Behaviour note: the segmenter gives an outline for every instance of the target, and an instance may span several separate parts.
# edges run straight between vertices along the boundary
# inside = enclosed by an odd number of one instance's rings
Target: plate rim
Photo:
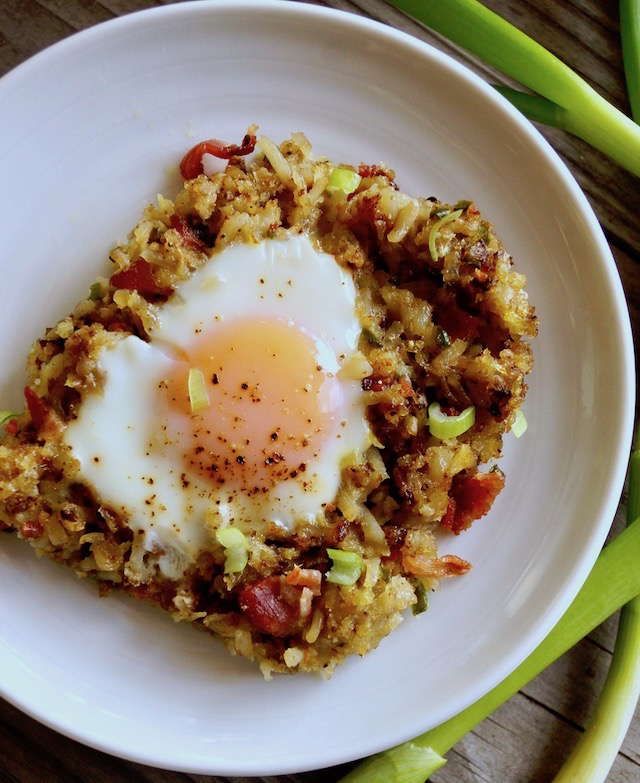
[[[452,57],[430,44],[376,20],[337,9],[284,0],[191,0],[185,2],[141,10],[94,25],[48,47],[17,66],[0,78],[0,102],[5,89],[10,90],[22,79],[28,79],[31,69],[38,70],[47,59],[65,56],[66,51],[86,44],[95,36],[101,37],[107,28],[109,34],[117,34],[119,28],[125,29],[151,17],[180,16],[193,12],[212,13],[252,8],[260,12],[274,12],[340,20],[362,30],[371,30],[377,35],[386,35],[430,57],[434,57],[477,88],[490,90],[482,79]],[[615,261],[601,227],[586,198],[573,176],[546,139],[500,96],[495,93],[494,98],[525,129],[529,139],[535,138],[553,156],[555,175],[561,175],[565,184],[582,206],[583,215],[588,215],[593,239],[597,239],[601,256],[607,263],[611,282],[617,298],[626,301]],[[7,695],[5,685],[0,682],[0,692],[5,699],[33,718],[55,730],[87,745],[119,757],[154,766],[160,766],[152,759],[123,752],[108,745],[95,742],[71,728],[64,730],[59,724]],[[633,340],[627,307],[620,314],[620,327],[625,344],[626,375],[621,384],[627,424],[632,425],[635,400],[635,377],[633,365],[629,360],[633,357]],[[574,573],[574,591],[565,591],[565,600],[556,603],[555,611],[547,618],[545,636],[564,612],[584,581],[610,528],[601,522],[597,528],[602,534],[600,539],[592,542],[589,567],[581,579]],[[605,505],[610,511],[615,512],[624,481],[624,476],[632,434],[631,426],[622,433],[624,437],[618,452],[614,473],[617,478],[618,500],[609,494]],[[212,771],[188,766],[168,766],[164,768],[204,774],[243,774],[243,772]],[[244,769],[244,774],[284,774],[303,771],[297,764],[294,768],[281,767],[277,772],[256,772],[253,766]],[[330,759],[326,766],[337,764],[354,759]],[[309,769],[323,768],[314,763]]]

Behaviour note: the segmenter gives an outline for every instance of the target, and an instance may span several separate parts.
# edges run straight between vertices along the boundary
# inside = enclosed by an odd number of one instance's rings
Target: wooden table
[[[551,780],[578,737],[597,698],[608,667],[615,635],[616,618],[611,619],[537,678],[464,739],[448,755],[448,764],[432,777],[433,783],[544,783]],[[619,36],[618,3],[614,0],[485,0],[485,4],[496,10],[571,65],[617,106],[628,111]],[[223,779],[162,771],[121,760],[87,748],[44,727],[0,699],[0,782],[39,783],[115,783],[119,782],[174,783],[188,780],[222,783]],[[616,259],[627,295],[636,338],[640,335],[640,230],[636,217],[640,194],[640,182],[580,141],[562,133],[543,129],[587,194],[601,222]],[[170,3],[164,0],[0,0],[0,75],[47,46],[79,30],[123,14]],[[371,17],[410,33],[452,54],[491,81],[501,80],[489,69],[438,39],[381,0],[327,0],[321,4]],[[607,781],[613,783],[640,781],[640,709]],[[339,779],[347,767],[288,776],[263,778],[264,783],[330,783]],[[613,530],[619,530],[624,520],[624,497]]]

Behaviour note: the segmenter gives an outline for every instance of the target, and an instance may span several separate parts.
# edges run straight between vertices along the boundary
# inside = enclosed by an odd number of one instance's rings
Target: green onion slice
[[[332,567],[326,575],[327,581],[336,584],[348,586],[355,584],[360,576],[364,568],[364,562],[362,557],[358,553],[349,551],[328,548],[327,553],[333,563]]]
[[[362,180],[361,176],[357,173],[348,169],[338,168],[334,168],[330,174],[326,190],[331,193],[340,190],[347,194],[353,193],[357,188]]]
[[[528,424],[524,414],[520,409],[518,409],[511,429],[516,438],[520,438],[525,432],[527,430]]]
[[[188,391],[191,408],[191,412],[195,413],[205,408],[209,407],[210,403],[205,384],[204,374],[198,368],[191,368],[189,372],[188,381]]]
[[[242,572],[248,563],[248,542],[245,535],[241,530],[231,527],[220,529],[216,531],[216,539],[220,545],[224,547],[225,561],[224,573],[226,574]]]
[[[18,418],[19,414],[9,410],[0,411],[0,426],[4,426],[7,423],[13,419]]]
[[[428,242],[430,254],[435,263],[438,259],[438,255],[436,247],[436,239],[439,231],[442,226],[458,218],[463,213],[464,209],[458,209],[450,212],[441,217],[436,222],[430,230]]]
[[[98,281],[90,286],[90,290],[89,299],[92,301],[99,301],[103,295],[102,286]]]
[[[442,440],[456,437],[462,434],[472,427],[475,422],[475,406],[469,406],[458,415],[452,416],[448,416],[442,412],[439,402],[432,402],[428,409],[428,423],[429,429],[432,435]]]

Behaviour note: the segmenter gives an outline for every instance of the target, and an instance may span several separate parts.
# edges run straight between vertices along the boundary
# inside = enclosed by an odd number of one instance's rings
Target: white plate
[[[162,614],[128,599],[98,599],[93,588],[48,562],[36,560],[28,547],[5,535],[0,541],[0,673],[2,694],[26,712],[86,744],[141,762],[177,770],[225,775],[277,774],[337,764],[391,746],[443,721],[486,692],[529,653],[557,621],[584,580],[602,544],[619,500],[630,441],[634,397],[630,327],[618,275],[598,224],[577,185],[543,139],[496,94],[459,65],[418,41],[361,18],[298,3],[205,1],[168,6],[119,19],[73,37],[32,59],[0,81],[3,306],[0,311],[1,348],[2,408],[20,404],[23,360],[31,341],[82,297],[93,278],[107,268],[107,250],[124,236],[155,193],[176,191],[175,163],[195,141],[213,136],[238,142],[251,121],[275,140],[304,129],[318,152],[340,161],[390,164],[403,190],[450,200],[472,197],[493,223],[527,278],[542,323],[526,412],[531,426],[522,440],[506,439],[507,487],[489,516],[445,547],[476,564],[470,575],[443,586],[425,615],[407,620],[367,658],[348,661],[329,682],[303,675],[266,682],[249,662],[230,657],[214,639],[174,624]]]

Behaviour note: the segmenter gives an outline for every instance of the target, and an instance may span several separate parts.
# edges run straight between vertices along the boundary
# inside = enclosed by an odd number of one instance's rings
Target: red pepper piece
[[[142,257],[140,257],[126,269],[118,271],[111,276],[110,281],[114,287],[127,290],[135,290],[143,296],[167,296],[172,292],[171,288],[161,286],[158,281],[154,273],[154,267]]]
[[[200,142],[188,151],[180,163],[180,172],[185,180],[193,179],[203,173],[202,158],[206,152],[218,158],[227,160],[233,157],[248,155],[254,151],[256,142],[255,134],[247,133],[240,144],[231,144],[215,139],[211,139]]]

